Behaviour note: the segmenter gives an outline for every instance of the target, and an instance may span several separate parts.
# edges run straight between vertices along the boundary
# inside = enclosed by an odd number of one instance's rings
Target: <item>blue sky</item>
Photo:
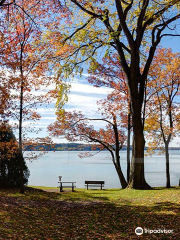
[[[83,77],[76,77],[72,80],[70,93],[68,97],[68,102],[65,106],[64,108],[69,111],[82,111],[82,113],[88,117],[94,117],[98,115],[98,107],[96,104],[97,101],[106,98],[107,94],[111,92],[111,89],[106,87],[96,88],[91,85],[88,84],[86,80],[87,74],[85,74],[81,76]],[[43,128],[41,135],[45,135],[45,129],[47,125],[54,122],[56,118],[54,106],[55,102],[47,106],[43,106],[39,108],[38,109],[39,114],[40,113],[42,117],[40,121],[38,123],[39,127]],[[56,142],[67,142],[66,139],[60,137],[52,139]],[[99,121],[97,121],[95,127],[98,128],[104,125]]]
[[[82,74],[82,77],[78,76],[76,76],[73,80],[71,84],[71,91],[70,91],[68,103],[65,105],[65,109],[71,111],[75,110],[78,111],[82,111],[85,116],[89,117],[93,117],[97,115],[98,106],[96,104],[97,100],[104,99],[108,93],[112,90],[106,87],[96,88],[91,85],[88,84],[86,79],[87,75],[88,74]],[[44,137],[48,135],[46,131],[46,127],[51,123],[53,123],[56,119],[55,110],[54,106],[55,102],[51,103],[51,104],[46,106],[44,105],[38,108],[38,113],[40,113],[42,117],[40,121],[38,121],[36,126],[42,128],[42,131],[36,136],[40,137]],[[169,38],[164,38],[161,44],[164,47],[170,47],[172,48],[174,52],[178,52],[180,48],[180,37],[172,38],[174,37],[167,37]],[[53,138],[54,142],[68,142],[62,137],[60,138]],[[177,143],[180,143],[180,139],[178,138],[177,138],[172,141],[171,146],[177,146]],[[103,126],[101,122],[97,120],[95,127],[97,128]],[[24,127],[26,124],[28,123],[24,123]],[[31,133],[31,136],[36,137],[32,135]],[[53,86],[50,87],[53,88]]]
[[[66,104],[65,109],[68,110],[72,111],[74,110],[83,112],[83,114],[89,117],[95,116],[97,113],[97,108],[98,108],[96,104],[97,100],[104,99],[109,92],[111,91],[110,89],[105,87],[97,88],[93,87],[93,86],[88,84],[86,79],[87,75],[88,74],[84,74],[80,77],[76,76],[73,80],[71,86],[71,91],[69,97],[68,103]],[[47,108],[40,108],[39,110],[40,114],[41,112],[42,118],[39,123],[41,127],[45,128],[44,129],[41,133],[45,134],[45,129],[47,125],[55,121],[56,118],[55,113],[54,104],[50,104]],[[180,46],[180,37],[166,37],[162,39],[161,46],[166,47],[171,47],[174,52],[179,52]],[[180,146],[180,138],[176,138],[171,142],[170,146]],[[64,138],[60,137],[62,138],[54,138],[55,143],[56,142],[67,142]],[[101,122],[97,122],[95,123],[97,128],[101,126]]]

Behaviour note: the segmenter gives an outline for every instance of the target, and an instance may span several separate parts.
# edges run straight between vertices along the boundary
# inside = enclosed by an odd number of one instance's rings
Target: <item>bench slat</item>
[[[97,185],[99,184],[94,185],[92,184],[88,186],[95,187],[100,187],[101,185],[102,184]],[[102,186],[103,187],[104,187],[103,183]],[[87,186],[87,185],[88,184],[84,185]]]
[[[66,188],[71,188],[73,187],[71,186],[64,186],[64,185],[61,187]],[[76,187],[77,186],[73,186],[75,189]],[[57,186],[60,187],[62,186]]]
[[[106,182],[104,181],[85,181],[85,184],[104,184]]]

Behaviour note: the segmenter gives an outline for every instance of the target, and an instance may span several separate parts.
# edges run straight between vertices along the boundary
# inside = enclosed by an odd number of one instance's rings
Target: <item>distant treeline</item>
[[[31,151],[43,151],[41,150],[50,151],[86,151],[99,150],[101,149],[97,147],[96,149],[92,148],[92,146],[91,144],[87,144],[71,143],[56,143],[52,145],[40,145],[31,147],[31,146],[26,147],[26,150]],[[178,147],[171,147],[168,149],[173,150],[180,150],[180,148]],[[125,146],[123,146],[122,150],[126,150],[128,148]],[[147,148],[148,147],[145,147],[145,151]],[[105,149],[104,151],[106,151]],[[132,147],[131,148],[132,150]]]
[[[40,145],[31,147],[31,146],[26,147],[27,150],[30,151],[43,151],[41,150],[50,151],[85,151],[100,150],[99,146],[98,148],[97,146],[96,149],[92,148],[92,146],[91,144],[87,144],[71,143],[55,143],[57,144],[49,145]],[[122,149],[122,150],[126,150],[126,146],[125,145]]]

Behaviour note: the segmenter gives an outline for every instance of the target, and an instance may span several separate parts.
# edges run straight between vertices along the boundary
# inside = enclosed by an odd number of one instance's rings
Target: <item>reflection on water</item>
[[[105,188],[120,188],[121,186],[113,164],[112,163],[110,155],[106,152],[102,152],[91,157],[81,159],[78,155],[79,151],[61,151],[57,152],[49,152],[45,155],[41,157],[38,160],[31,162],[26,161],[31,173],[29,180],[29,185],[42,186],[51,186],[58,187],[58,176],[62,176],[62,181],[75,181],[78,188],[85,188],[84,183],[85,180],[105,180]],[[148,183],[152,186],[166,186],[165,163],[165,159],[164,155],[155,154],[151,157],[149,156],[145,158],[145,167],[146,179]],[[172,186],[176,186],[179,184],[180,172],[180,150],[171,150],[170,153],[170,161],[171,183]],[[125,177],[126,175],[126,151],[121,151],[121,164]]]

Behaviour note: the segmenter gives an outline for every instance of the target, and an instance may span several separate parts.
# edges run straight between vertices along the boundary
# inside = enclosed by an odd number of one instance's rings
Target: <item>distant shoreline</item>
[[[87,144],[71,143],[55,143],[55,144],[48,146],[49,145],[45,146],[41,145],[33,147],[30,146],[26,147],[26,151],[90,151],[99,150],[101,149],[97,147],[97,148],[92,150],[92,146],[91,144]],[[169,147],[169,150],[180,150],[180,147]],[[127,150],[127,146],[123,146],[121,150]],[[148,147],[145,147],[144,150],[147,150]],[[130,148],[132,151],[132,146]],[[102,151],[106,151],[108,150],[104,150]],[[156,149],[159,150],[161,149]]]

